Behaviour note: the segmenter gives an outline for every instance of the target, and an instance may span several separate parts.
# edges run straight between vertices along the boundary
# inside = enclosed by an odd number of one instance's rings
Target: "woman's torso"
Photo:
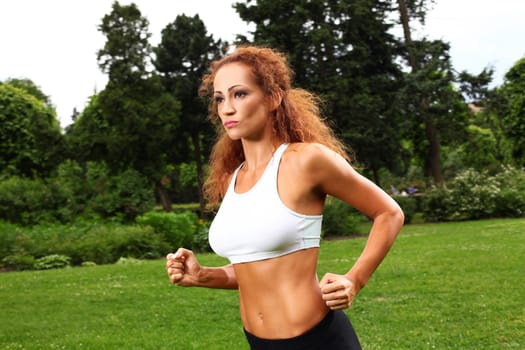
[[[268,339],[289,338],[302,334],[320,321],[327,313],[328,309],[322,299],[316,272],[318,252],[318,247],[297,250],[278,257],[233,264],[239,286],[241,319],[247,331],[259,337]],[[304,160],[301,155],[302,144],[291,144],[283,154],[279,165],[277,179],[278,194],[281,201],[287,208],[299,214],[313,217],[321,215],[324,202],[324,194],[316,192],[315,186],[305,174]],[[257,182],[246,181],[240,171],[234,185],[238,193],[248,192]]]
[[[305,249],[282,257],[249,263],[233,265],[239,286],[241,319],[246,330],[251,333],[261,338],[271,339],[290,338],[304,333],[318,323],[326,314],[328,310],[322,299],[316,272],[317,256],[318,248]]]

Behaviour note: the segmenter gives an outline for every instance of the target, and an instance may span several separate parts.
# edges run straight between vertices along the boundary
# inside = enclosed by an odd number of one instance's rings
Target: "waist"
[[[329,310],[323,318],[317,323],[312,327],[297,336],[285,338],[265,338],[259,337],[253,334],[244,327],[244,332],[250,344],[261,344],[268,345],[274,343],[284,345],[283,341],[292,343],[299,344],[303,339],[308,337],[321,331],[333,320],[334,316],[334,311]],[[305,346],[309,344],[308,342],[305,342]]]
[[[246,330],[262,338],[289,338],[303,333],[321,320],[328,310],[323,300],[316,273],[317,255],[318,249],[308,249],[279,258],[251,263],[234,265],[236,275],[239,286],[241,319]]]

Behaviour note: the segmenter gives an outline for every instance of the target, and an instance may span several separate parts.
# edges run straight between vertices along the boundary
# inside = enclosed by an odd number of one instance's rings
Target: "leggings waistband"
[[[356,334],[348,318],[342,310],[334,311],[330,310],[322,320],[316,325],[304,333],[295,337],[283,339],[268,339],[260,338],[250,333],[245,328],[244,332],[252,350],[290,350],[309,349],[354,350],[360,350],[361,348]]]

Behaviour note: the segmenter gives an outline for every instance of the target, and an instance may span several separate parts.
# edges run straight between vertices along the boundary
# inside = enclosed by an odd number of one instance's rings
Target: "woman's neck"
[[[275,139],[266,141],[252,142],[243,140],[243,149],[245,157],[245,163],[243,167],[244,171],[255,172],[261,168],[265,167],[273,156],[274,153],[277,149],[282,143],[280,140]]]

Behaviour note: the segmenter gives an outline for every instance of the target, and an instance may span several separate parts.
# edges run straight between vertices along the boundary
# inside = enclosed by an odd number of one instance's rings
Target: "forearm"
[[[352,268],[348,272],[346,276],[355,284],[358,291],[365,286],[371,276],[381,263],[393,244],[403,224],[404,217],[402,211],[394,211],[386,213],[380,215],[374,219],[374,223],[370,232],[368,240],[362,253]]]
[[[211,288],[228,289],[237,289],[238,286],[235,273],[232,264],[221,267],[202,267],[199,274],[196,286],[203,287]]]

